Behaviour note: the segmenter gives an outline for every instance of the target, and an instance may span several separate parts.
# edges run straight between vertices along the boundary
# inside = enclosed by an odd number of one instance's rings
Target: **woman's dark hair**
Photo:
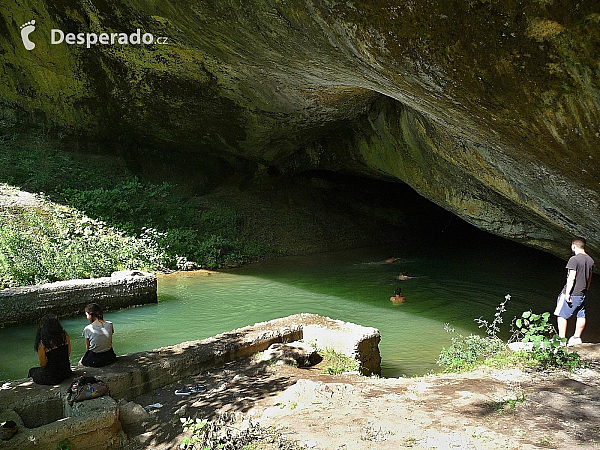
[[[100,320],[103,320],[103,311],[101,307],[96,303],[91,303],[86,306],[85,311],[91,316],[96,318]]]
[[[395,290],[395,295],[401,295],[401,288],[399,287],[398,286]]]
[[[67,344],[66,333],[55,314],[48,314],[43,317],[38,324],[38,328],[34,344],[34,349],[37,353],[39,346],[41,342],[44,347],[48,349]]]

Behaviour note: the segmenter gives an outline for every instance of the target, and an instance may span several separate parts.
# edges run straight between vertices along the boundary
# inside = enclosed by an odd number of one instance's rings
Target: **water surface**
[[[373,248],[305,256],[283,257],[216,274],[180,273],[159,278],[159,303],[106,314],[106,319],[113,321],[115,328],[114,344],[117,354],[135,352],[207,337],[239,327],[301,312],[313,313],[378,328],[382,334],[381,347],[383,376],[417,375],[440,369],[434,364],[442,347],[449,344],[451,335],[444,331],[444,324],[449,323],[460,333],[481,332],[473,319],[482,316],[490,320],[506,294],[512,294],[504,322],[525,310],[532,309],[537,312],[552,311],[556,296],[564,283],[564,260],[488,235],[480,235],[467,246],[458,240],[433,242],[426,246],[419,242],[401,245],[396,248]],[[32,348],[36,328],[32,325],[0,329],[0,380],[24,378],[29,367],[37,364],[37,357]],[[84,354],[84,342],[81,333],[87,322],[82,314],[76,318],[62,319],[63,325],[71,337],[73,348],[71,360],[74,364]],[[593,291],[589,297],[590,323],[584,335],[584,341],[598,341],[600,334],[593,304],[596,297]],[[397,286],[401,286],[407,300],[403,305],[391,305],[389,298]],[[395,279],[402,270],[416,277],[402,282]],[[501,335],[506,338],[510,333],[505,322]],[[386,263],[388,257],[399,257],[398,261]]]

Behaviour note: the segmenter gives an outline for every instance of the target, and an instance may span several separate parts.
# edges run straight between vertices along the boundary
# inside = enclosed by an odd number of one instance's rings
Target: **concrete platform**
[[[86,305],[93,302],[99,303],[105,311],[118,309],[157,302],[157,280],[155,275],[138,271],[118,271],[108,277],[62,281],[40,285],[11,288],[0,290],[0,326],[32,323],[48,313],[55,314],[59,317],[73,316],[83,312]]]
[[[321,340],[313,337],[327,336],[323,343],[359,360],[362,373],[379,373],[379,332],[375,329],[347,323],[312,314],[300,314],[256,324],[202,340],[186,342],[173,346],[122,356],[113,364],[104,368],[85,368],[86,373],[101,379],[109,386],[111,396],[86,401],[71,408],[66,404],[66,391],[72,382],[72,378],[56,386],[43,386],[34,384],[28,379],[5,383],[0,388],[0,421],[15,420],[20,426],[20,432],[9,441],[0,441],[0,450],[12,448],[27,449],[55,449],[59,442],[67,438],[74,444],[74,448],[119,448],[125,439],[118,418],[119,410],[115,400],[127,400],[175,382],[209,367],[216,366],[240,357],[246,357],[267,349],[271,344],[292,342],[303,339],[305,329],[309,329],[312,341],[320,345]],[[74,368],[75,374],[73,378],[83,372],[83,368]]]

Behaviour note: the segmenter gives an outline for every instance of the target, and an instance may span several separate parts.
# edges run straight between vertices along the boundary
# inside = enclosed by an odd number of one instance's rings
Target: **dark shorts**
[[[557,306],[555,311],[555,315],[567,319],[571,318],[575,313],[577,318],[585,318],[585,296],[572,296],[571,298],[572,302],[570,304],[563,300],[561,300],[561,295],[558,296],[557,302]]]
[[[34,367],[29,370],[28,375],[29,378],[33,378],[34,383],[44,385],[54,385],[59,384],[63,381],[73,375],[70,368],[56,373],[44,367]]]
[[[97,353],[90,350],[86,351],[86,352],[81,361],[82,365],[90,367],[102,367],[108,365],[116,361],[116,355],[112,347],[108,351]]]

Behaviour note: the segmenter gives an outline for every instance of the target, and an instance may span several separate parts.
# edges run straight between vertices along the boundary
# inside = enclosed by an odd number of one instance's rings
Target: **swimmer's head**
[[[398,296],[402,295],[401,290],[401,288],[399,287],[397,287],[394,292],[395,295]]]

